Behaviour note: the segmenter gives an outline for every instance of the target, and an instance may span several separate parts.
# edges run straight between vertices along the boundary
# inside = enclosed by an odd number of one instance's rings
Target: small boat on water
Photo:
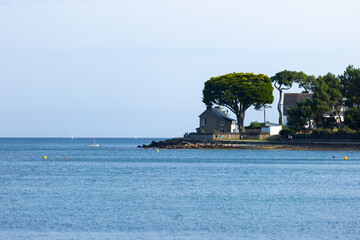
[[[99,147],[100,145],[95,143],[95,137],[93,137],[93,144],[88,145],[86,146],[93,147]]]

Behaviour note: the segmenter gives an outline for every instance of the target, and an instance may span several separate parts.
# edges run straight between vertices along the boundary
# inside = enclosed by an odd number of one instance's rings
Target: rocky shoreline
[[[304,141],[248,141],[244,140],[234,141],[219,141],[211,140],[213,141],[199,139],[181,138],[174,138],[163,141],[153,142],[148,145],[137,146],[140,148],[176,149],[247,149],[276,150],[280,149],[285,150],[332,150],[355,151],[360,151],[360,142],[326,142]]]

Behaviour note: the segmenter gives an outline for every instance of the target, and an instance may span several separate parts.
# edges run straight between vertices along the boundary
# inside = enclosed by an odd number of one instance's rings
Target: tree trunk
[[[264,104],[264,125],[266,125],[266,106]]]
[[[338,112],[337,110],[337,115],[340,121],[340,125],[343,126],[343,120],[342,122],[340,111],[341,113],[341,107]]]
[[[236,114],[238,127],[239,127],[239,131],[240,133],[244,133],[245,132],[244,121],[245,115],[245,111],[241,112],[240,112]]]
[[[331,111],[330,113],[333,117],[335,121],[337,128],[341,127],[340,126],[340,123],[338,123],[335,113],[335,111]],[[339,116],[339,114],[336,115]],[[341,122],[341,119],[340,120]]]
[[[282,90],[279,90],[280,95],[278,105],[279,119],[279,124],[282,125],[282,115],[281,106],[282,94]]]

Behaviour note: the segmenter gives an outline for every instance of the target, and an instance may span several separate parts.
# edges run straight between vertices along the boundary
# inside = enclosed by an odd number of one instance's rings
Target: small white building
[[[282,126],[278,124],[268,123],[266,123],[266,126],[262,127],[261,128],[261,132],[265,132],[270,134],[270,136],[275,135],[279,135],[279,132],[282,130]]]

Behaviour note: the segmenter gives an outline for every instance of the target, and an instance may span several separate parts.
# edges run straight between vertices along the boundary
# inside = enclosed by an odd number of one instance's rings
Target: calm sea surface
[[[137,145],[150,143],[152,139],[95,139],[99,147],[88,147],[92,139],[16,139],[0,139],[0,239],[360,239],[360,152],[338,151],[210,150],[170,150],[138,149]]]

